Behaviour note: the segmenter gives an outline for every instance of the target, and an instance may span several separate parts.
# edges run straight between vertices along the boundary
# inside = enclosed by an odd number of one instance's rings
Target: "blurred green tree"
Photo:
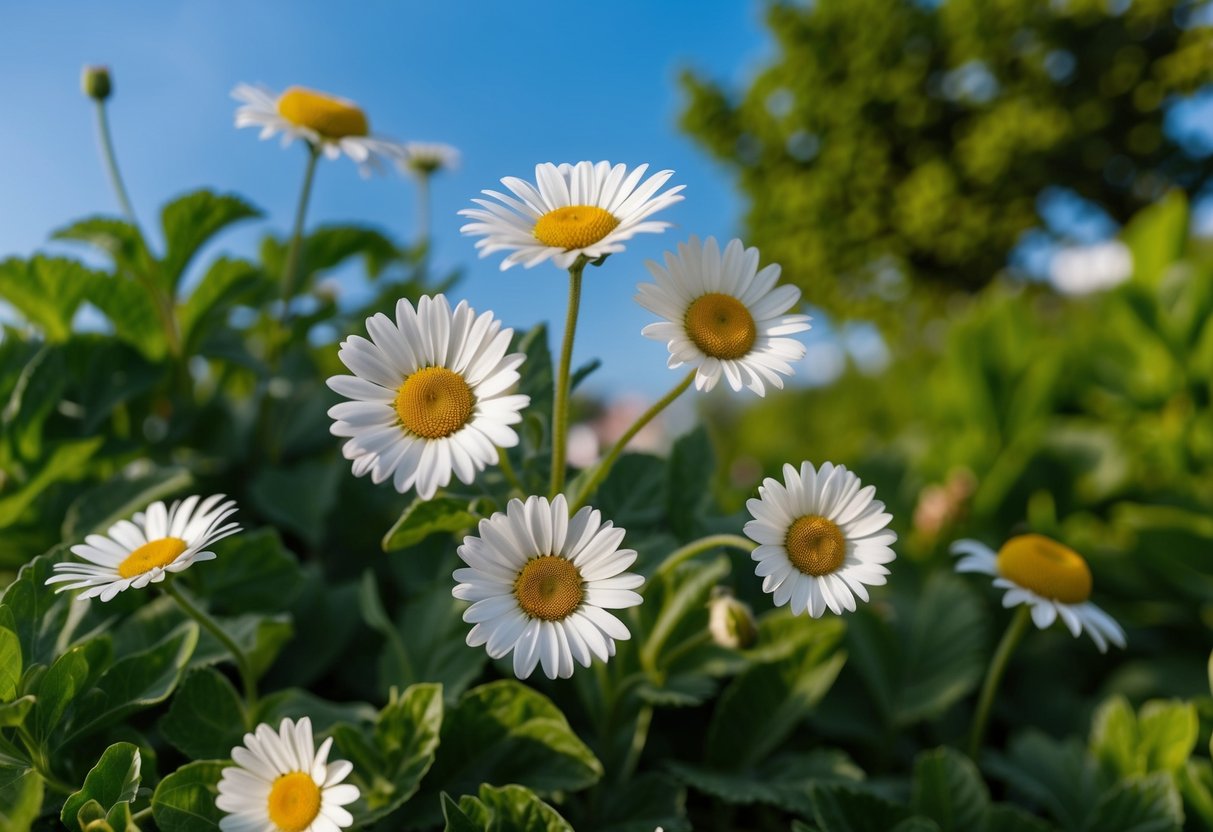
[[[884,319],[907,314],[899,300],[913,287],[924,298],[981,288],[1006,266],[1008,254],[1024,232],[1040,224],[1036,199],[1048,187],[1064,188],[1096,204],[1119,224],[1176,185],[1194,194],[1213,175],[1213,157],[1191,153],[1164,130],[1168,102],[1213,80],[1213,27],[1197,22],[1201,4],[1176,0],[1061,0],[949,0],[941,3],[900,0],[817,0],[813,2],[773,2],[765,14],[777,48],[776,58],[740,94],[689,71],[682,78],[688,97],[681,125],[738,176],[749,202],[745,235],[807,292],[810,302],[837,315]]]

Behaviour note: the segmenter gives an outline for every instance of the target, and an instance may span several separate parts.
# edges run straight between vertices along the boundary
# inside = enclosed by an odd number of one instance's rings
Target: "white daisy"
[[[267,724],[259,724],[254,733],[244,734],[243,745],[233,748],[231,754],[234,765],[223,769],[215,803],[216,807],[229,814],[220,820],[219,827],[223,832],[332,832],[353,824],[353,816],[342,807],[358,799],[360,791],[356,785],[341,783],[352,771],[353,765],[346,760],[327,761],[333,738],[325,739],[319,749],[315,748],[310,718],[305,717],[296,722],[284,718],[277,733]]]
[[[467,637],[468,646],[487,645],[487,654],[496,660],[512,652],[515,676],[525,680],[540,662],[547,678],[568,678],[574,671],[574,660],[588,668],[594,655],[604,662],[615,653],[615,641],[631,638],[625,625],[607,610],[639,606],[643,598],[633,591],[644,582],[641,576],[624,571],[638,558],[634,550],[618,548],[626,532],[601,519],[600,512],[585,506],[570,519],[565,495],[558,495],[550,502],[544,497],[511,500],[506,509],[479,523],[479,536],[466,536],[457,553],[469,567],[455,570],[454,598],[472,602],[462,619],[474,625]]]
[[[856,610],[855,595],[865,602],[869,600],[866,586],[884,585],[889,571],[885,565],[897,557],[890,547],[897,539],[896,533],[886,528],[891,519],[882,501],[874,500],[874,486],[862,487],[859,478],[843,466],[825,462],[818,471],[806,460],[798,471],[788,463],[783,466],[784,483],[768,477],[759,488],[759,498],[747,500],[747,507],[754,519],[744,526],[744,533],[758,544],[752,553],[756,575],[763,578],[763,592],[772,593],[775,606],[790,604],[794,615],[807,610],[812,617],[820,617],[827,608],[837,614]]]
[[[144,512],[136,513],[131,520],[122,520],[111,526],[106,535],[89,534],[84,543],[72,546],[70,550],[88,563],[71,561],[53,564],[54,574],[45,584],[64,583],[57,591],[85,589],[76,597],[81,600],[99,597],[105,603],[129,587],[140,588],[163,581],[169,572],[181,572],[196,562],[214,559],[216,555],[205,548],[217,541],[241,530],[238,524],[223,522],[237,510],[234,501],[221,502],[225,495],[214,495],[199,502],[200,496],[191,496],[168,507],[161,500],[151,504]]]
[[[759,253],[756,248],[745,249],[740,240],[733,239],[721,254],[715,239],[710,236],[703,244],[694,236],[678,247],[678,255],[666,252],[664,268],[651,260],[645,263],[657,283],[638,284],[637,303],[667,320],[645,326],[642,335],[668,344],[670,369],[689,364],[696,368],[695,387],[699,390],[711,390],[723,375],[735,392],[745,386],[762,397],[766,382],[780,389],[784,383],[779,374],[790,375],[794,372],[789,363],[804,358],[805,346],[785,336],[810,329],[810,316],[785,313],[799,302],[800,290],[792,285],[775,286],[781,267],[775,263],[758,270]]]
[[[453,170],[458,167],[460,160],[460,152],[453,146],[441,143],[407,142],[395,161],[401,172],[427,176],[443,170]]]
[[[629,173],[625,165],[583,161],[574,165],[545,163],[535,166],[535,185],[512,176],[500,180],[513,196],[490,190],[481,191],[503,204],[481,199],[471,200],[482,208],[463,210],[458,213],[474,220],[461,228],[462,233],[485,236],[475,244],[483,257],[500,250],[512,251],[501,263],[502,271],[520,263],[529,268],[550,258],[560,268],[569,268],[581,255],[592,260],[625,250],[623,242],[642,232],[662,232],[670,223],[645,219],[681,199],[682,185],[657,193],[674,172],[662,170],[640,183],[649,165],[641,165]]]
[[[401,494],[413,487],[424,500],[450,483],[452,472],[464,483],[471,484],[477,472],[498,461],[497,447],[513,447],[519,438],[510,426],[522,420],[520,412],[529,402],[529,396],[505,394],[520,379],[516,368],[524,361],[523,353],[506,354],[513,332],[487,312],[477,316],[464,300],[452,311],[444,295],[420,298],[416,310],[406,298],[397,301],[395,322],[380,312],[365,321],[371,340],[354,335],[342,342],[338,357],[354,374],[329,377],[327,386],[351,400],[329,408],[333,435],[349,438],[342,451],[352,461],[355,477],[370,473],[375,484],[390,479]]]
[[[360,165],[362,172],[381,167],[380,158],[394,159],[404,154],[404,146],[397,142],[370,135],[367,115],[354,102],[329,94],[293,85],[279,95],[260,85],[238,84],[231,95],[243,104],[236,110],[235,127],[257,126],[261,128],[260,138],[267,139],[281,132],[283,147],[301,138],[322,151],[333,160],[343,153]]]
[[[1030,605],[1032,618],[1038,629],[1046,629],[1059,618],[1075,638],[1085,630],[1101,652],[1106,652],[1109,641],[1122,649],[1126,644],[1124,631],[1116,621],[1089,600],[1092,587],[1092,576],[1088,565],[1083,557],[1065,545],[1039,534],[1025,534],[1008,539],[997,553],[979,541],[967,539],[954,542],[950,552],[960,557],[955,566],[957,572],[976,572],[994,576],[993,586],[1006,590],[1001,603],[1007,608],[1023,604]]]

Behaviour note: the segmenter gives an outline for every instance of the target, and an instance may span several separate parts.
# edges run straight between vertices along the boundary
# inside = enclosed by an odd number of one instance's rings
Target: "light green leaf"
[[[20,642],[21,654],[26,667],[39,663],[48,664],[56,657],[56,642],[70,626],[70,620],[79,609],[73,610],[74,601],[65,595],[56,595],[53,587],[48,587],[45,582],[53,573],[53,565],[67,557],[67,547],[60,547],[40,556],[21,567],[16,578],[0,596],[0,603],[9,608],[12,615],[11,622]]]
[[[1110,772],[1117,776],[1146,773],[1138,760],[1137,748],[1139,741],[1136,717],[1129,703],[1122,696],[1114,696],[1102,703],[1093,717],[1090,739],[1090,747],[1092,752]]]
[[[459,811],[475,825],[454,828],[474,828],[490,832],[573,832],[573,827],[561,817],[559,813],[527,788],[516,785],[508,785],[499,788],[483,783],[479,790],[479,798],[464,795],[460,800]]]
[[[1141,738],[1141,750],[1145,763],[1145,773],[1164,771],[1175,773],[1185,766],[1195,747],[1200,728],[1195,705],[1191,702],[1153,700],[1145,703],[1139,711],[1138,726]]]
[[[71,541],[78,540],[91,533],[103,533],[117,521],[131,517],[135,512],[144,510],[150,503],[184,491],[194,482],[188,469],[177,467],[156,469],[148,474],[132,478],[121,473],[100,485],[87,491],[70,506],[64,518],[62,532],[64,539]]]
[[[467,500],[440,496],[429,500],[415,499],[403,512],[384,537],[382,545],[385,552],[397,551],[414,545],[432,534],[460,532],[474,528],[479,519],[478,515],[470,510]]]
[[[935,821],[943,832],[971,832],[984,828],[990,803],[988,791],[979,771],[972,761],[955,750],[946,747],[922,753],[916,760],[911,808],[916,814],[925,816]]]
[[[97,763],[86,776],[82,788],[68,797],[62,808],[60,819],[72,832],[82,832],[76,818],[84,804],[94,799],[105,812],[118,803],[130,803],[134,801],[140,782],[141,757],[138,748],[131,743],[121,742],[108,746]]]
[[[33,823],[41,813],[44,796],[44,784],[42,778],[32,769],[10,769],[0,765],[0,828],[8,832],[30,832]]]
[[[189,672],[182,681],[165,716],[159,722],[160,732],[168,742],[191,759],[220,759],[229,756],[232,748],[240,744],[246,727],[246,716],[243,703],[239,695],[227,678],[212,668],[200,668]]]
[[[39,679],[34,693],[36,700],[33,710],[33,737],[42,744],[54,730],[61,728],[61,720],[70,705],[90,687],[90,680],[96,678],[112,657],[112,647],[108,637],[102,636],[72,648],[59,657]]]
[[[23,671],[23,664],[20,640],[17,634],[16,625],[11,608],[5,605],[0,607],[0,703],[8,703],[16,696],[20,679]]]
[[[857,784],[865,775],[843,752],[835,750],[813,750],[815,751],[778,754],[761,761],[758,765],[740,770],[714,768],[668,760],[667,765],[678,777],[696,790],[734,805],[765,804],[808,817],[813,812],[812,787],[816,785]]]
[[[96,275],[75,260],[36,256],[28,260],[12,258],[0,262],[0,298],[6,300],[43,333],[49,342],[64,342],[72,335],[72,320],[86,293],[90,279]]]
[[[259,288],[263,289],[269,284],[264,274],[255,265],[244,260],[234,260],[222,257],[214,261],[190,295],[179,307],[178,317],[185,354],[196,354],[200,345],[210,331],[225,324],[225,314],[235,306],[251,300]]]
[[[15,727],[22,725],[35,704],[35,697],[31,695],[26,695],[0,706],[0,728]]]
[[[76,481],[88,473],[87,463],[104,442],[104,437],[97,436],[89,439],[62,441],[55,444],[38,472],[14,492],[0,499],[0,528],[14,524],[46,489],[61,481]]]
[[[207,190],[199,190],[175,199],[164,207],[161,217],[166,249],[160,276],[164,289],[172,295],[194,255],[219,231],[237,221],[260,216],[260,211],[237,196],[229,194],[216,194]]]
[[[163,326],[154,302],[145,287],[122,275],[100,276],[90,282],[86,299],[101,311],[114,327],[115,334],[149,359],[155,361],[161,359],[167,352]]]
[[[119,270],[131,274],[147,272],[151,266],[151,260],[138,229],[127,221],[113,217],[94,216],[76,222],[52,233],[52,239],[81,242],[91,245],[109,256]]]
[[[1126,227],[1121,237],[1132,252],[1134,268],[1133,282],[1148,286],[1156,286],[1171,265],[1182,258],[1187,244],[1189,211],[1186,197],[1180,189],[1171,191],[1162,199],[1138,213]]]
[[[155,822],[159,829],[175,832],[214,832],[224,813],[215,806],[218,782],[227,763],[219,761],[201,761],[187,764],[163,779],[158,785],[152,797],[151,805]]]

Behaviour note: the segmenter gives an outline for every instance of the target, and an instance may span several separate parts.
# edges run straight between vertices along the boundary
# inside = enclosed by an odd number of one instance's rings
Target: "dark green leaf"
[[[309,459],[287,467],[265,467],[259,470],[250,487],[250,494],[258,509],[278,524],[300,535],[312,546],[319,546],[323,539],[326,519],[336,500],[340,477],[344,473],[339,467],[324,459]]]
[[[297,595],[303,578],[297,558],[285,548],[277,532],[272,528],[263,528],[252,532],[245,532],[225,540],[217,558],[195,574],[197,594],[208,599],[210,611],[221,616],[255,612],[277,612],[288,607]]]
[[[140,782],[141,757],[138,748],[131,743],[121,742],[110,746],[105,750],[97,763],[86,776],[82,788],[68,797],[62,808],[60,819],[72,832],[81,832],[76,817],[86,802],[94,799],[106,813],[117,803],[130,803],[134,801]]]
[[[90,679],[96,677],[108,663],[113,651],[108,637],[101,637],[72,648],[59,657],[39,680],[35,692],[36,700],[32,715],[33,725],[33,736],[42,743],[57,728],[69,705],[86,691]]]
[[[151,801],[154,819],[158,828],[175,832],[214,832],[224,813],[215,806],[217,786],[226,763],[217,761],[202,761],[187,764],[165,778],[158,784]]]
[[[817,750],[807,752],[778,754],[763,761],[755,767],[739,770],[735,767],[722,769],[671,761],[667,764],[678,777],[695,789],[732,805],[765,804],[808,817],[813,812],[812,787],[816,785],[856,783],[863,779],[863,772],[841,751]]]
[[[670,453],[668,472],[669,483],[667,488],[668,502],[666,516],[676,535],[683,540],[688,540],[700,533],[699,516],[710,499],[710,487],[715,469],[715,452],[705,429],[702,425],[677,439]]]
[[[971,832],[984,828],[989,806],[989,794],[981,775],[971,760],[952,749],[940,748],[920,754],[915,765],[912,808],[915,813],[935,820],[942,832]]]
[[[610,518],[615,524],[632,532],[641,528],[654,525],[662,519],[667,499],[667,482],[665,462],[656,456],[628,453],[619,457],[595,495],[591,497],[590,504],[601,511],[605,518]]]
[[[444,832],[483,832],[484,826],[465,813],[456,802],[443,791],[441,798],[443,818],[445,822]]]
[[[466,499],[439,496],[428,500],[417,498],[407,507],[384,537],[382,546],[386,553],[410,547],[432,534],[460,532],[473,529],[480,518],[472,512]]]
[[[165,716],[159,722],[160,732],[168,742],[191,759],[220,759],[228,757],[232,748],[240,744],[246,727],[246,716],[242,700],[228,679],[212,668],[200,668],[189,672],[182,681]]]
[[[307,715],[311,720],[315,734],[328,733],[338,722],[358,726],[370,726],[378,717],[378,711],[370,705],[362,702],[329,702],[303,689],[289,688],[268,695],[259,701],[254,722],[276,725],[288,717],[296,721]]]
[[[908,812],[902,807],[871,794],[844,787],[816,786],[811,789],[814,806],[814,817],[823,832],[888,832],[907,818]]]
[[[1184,818],[1182,802],[1171,775],[1161,772],[1143,777],[1128,778],[1121,781],[1102,797],[1094,808],[1093,818],[1087,828],[1101,832],[1177,832],[1181,829]]]
[[[161,217],[166,249],[160,275],[165,291],[173,295],[187,267],[197,251],[222,229],[240,220],[260,216],[260,211],[235,195],[214,193],[207,190],[199,190],[175,199],[164,207]]]
[[[15,523],[46,489],[61,481],[72,481],[80,479],[88,470],[88,462],[104,442],[103,436],[87,439],[56,443],[36,474],[15,491],[0,499],[0,528]]]
[[[1066,830],[1087,829],[1094,809],[1105,789],[1097,764],[1077,741],[1059,742],[1034,731],[1013,739],[1006,757],[992,757],[982,765],[1000,779],[1004,780],[1032,803],[1046,810]]]
[[[573,828],[555,810],[527,788],[516,785],[507,785],[499,788],[486,784],[481,784],[478,799],[466,795],[460,799],[459,808],[466,818],[486,832],[573,832]]]
[[[1055,827],[1017,807],[1004,804],[991,805],[988,815],[986,832],[1053,832]]]
[[[659,827],[666,832],[691,832],[691,825],[686,817],[685,806],[686,792],[670,775],[655,773],[646,773],[633,778],[595,813],[593,828],[599,832],[650,832]]]

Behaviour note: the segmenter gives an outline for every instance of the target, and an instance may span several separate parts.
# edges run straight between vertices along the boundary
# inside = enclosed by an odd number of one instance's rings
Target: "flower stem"
[[[984,681],[971,729],[969,747],[969,756],[975,760],[978,756],[992,704],[1001,679],[1009,662],[1010,657],[1026,631],[1031,619],[1029,606],[1021,605],[1004,634],[993,656]]]
[[[178,605],[186,614],[195,620],[227,649],[237,664],[244,690],[246,706],[246,727],[252,727],[253,713],[257,702],[256,679],[248,656],[212,617],[188,599],[170,580],[165,582],[163,589]]]
[[[693,369],[684,379],[641,415],[614,444],[608,452],[594,467],[587,482],[570,506],[570,513],[576,512],[593,493],[609,473],[614,463],[632,439],[660,413],[689,388],[697,373]]]
[[[292,233],[281,280],[281,293],[284,306],[282,316],[284,324],[289,318],[289,303],[297,288],[302,258],[302,247],[304,223],[309,202],[316,168],[320,153],[319,146],[308,143],[308,156],[303,183],[296,211]]]
[[[138,226],[134,212],[122,179],[119,170],[113,147],[106,106],[104,100],[95,100],[97,116],[98,132],[104,158],[111,183],[124,214],[132,226]]]
[[[430,181],[431,174],[424,172],[419,172],[416,176],[418,214],[417,219],[417,238],[427,258],[431,245],[431,215],[432,211]]]
[[[506,481],[512,488],[525,495],[525,490],[508,456],[506,448],[498,447],[497,449],[499,466]]]
[[[756,545],[753,541],[737,535],[727,534],[718,534],[704,537],[689,543],[671,553],[658,567],[650,578],[647,584],[652,585],[657,579],[668,573],[682,563],[705,551],[720,547],[728,547],[737,549],[747,552],[753,551]]]
[[[555,382],[555,392],[552,423],[552,453],[549,498],[553,498],[563,490],[565,478],[569,391],[570,385],[570,368],[580,300],[582,276],[587,260],[580,256],[569,268],[570,279],[568,309],[566,319],[558,373]]]
[[[625,783],[630,780],[636,769],[646,744],[653,713],[653,706],[645,702],[637,714],[631,742],[627,754],[622,763],[619,774],[619,783]]]

